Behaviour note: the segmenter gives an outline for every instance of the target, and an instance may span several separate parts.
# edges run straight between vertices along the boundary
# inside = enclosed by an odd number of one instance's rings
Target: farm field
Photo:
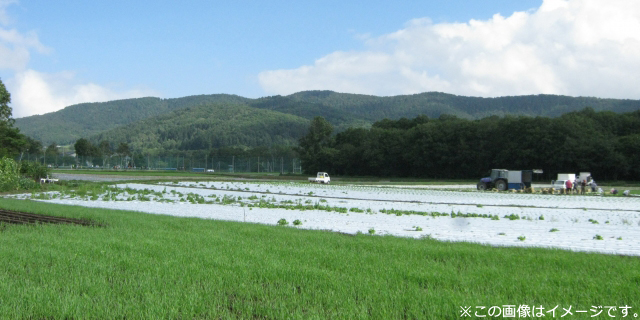
[[[148,213],[275,225],[279,223],[302,229],[328,230],[350,234],[358,233],[421,238],[427,237],[439,240],[472,242],[496,246],[541,247],[624,255],[640,256],[640,198],[593,195],[554,195],[478,192],[465,189],[458,191],[447,191],[435,189],[395,188],[346,185],[323,185],[289,182],[200,181],[196,182],[163,182],[151,184],[136,183],[116,184],[109,188],[81,193],[56,193],[15,195],[21,199],[34,199],[53,203],[110,209],[130,210]]]
[[[425,238],[387,237],[363,235],[349,236],[338,233],[259,224],[153,215],[134,212],[0,198],[0,208],[96,221],[104,227],[87,227],[68,225],[0,225],[0,256],[4,257],[0,270],[0,314],[7,318],[396,318],[448,319],[460,317],[462,308],[471,306],[472,313],[478,310],[475,306],[538,306],[547,311],[556,308],[555,317],[559,318],[565,309],[574,308],[572,319],[591,318],[591,314],[576,314],[574,310],[588,310],[593,305],[629,306],[630,317],[637,313],[640,290],[640,258],[533,248],[499,248],[468,243],[443,242]]]

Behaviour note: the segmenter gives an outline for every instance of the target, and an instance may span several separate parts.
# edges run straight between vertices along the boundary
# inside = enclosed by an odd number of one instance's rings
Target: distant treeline
[[[301,156],[303,170],[308,173],[327,171],[338,175],[435,178],[440,179],[465,178],[480,178],[491,168],[518,169],[544,169],[544,175],[539,178],[552,179],[559,172],[569,172],[589,171],[597,179],[617,179],[640,180],[640,111],[620,114],[606,111],[600,113],[588,108],[581,111],[568,113],[556,118],[538,117],[493,116],[477,120],[469,120],[443,114],[437,119],[420,116],[413,119],[385,120],[376,122],[370,129],[354,128],[332,135],[331,124],[319,117],[312,121],[310,132],[300,140],[299,152]]]

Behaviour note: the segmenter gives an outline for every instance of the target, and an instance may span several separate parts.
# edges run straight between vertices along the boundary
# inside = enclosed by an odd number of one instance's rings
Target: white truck
[[[580,172],[578,176],[576,178],[576,182],[580,182],[585,181],[585,183],[589,183],[590,182],[592,178],[591,177],[591,173],[589,172]]]
[[[330,182],[330,178],[327,172],[318,172],[316,177],[309,177],[308,180],[309,182],[314,183],[318,183],[329,184]]]
[[[576,175],[571,173],[558,173],[557,180],[571,180],[572,182],[576,180]]]

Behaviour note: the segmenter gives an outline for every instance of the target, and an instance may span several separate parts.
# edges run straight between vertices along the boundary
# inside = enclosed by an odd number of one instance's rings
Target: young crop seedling
[[[527,240],[526,239],[526,237],[524,236],[520,236],[519,235],[518,240],[523,241]]]
[[[597,234],[592,238],[595,240],[603,240],[603,237],[601,235]]]
[[[510,220],[520,220],[520,216],[516,214],[512,214],[508,215],[505,215],[504,218],[506,218]]]
[[[538,220],[545,220],[544,216],[542,215],[541,214]]]
[[[368,231],[369,234],[372,235],[376,233],[374,232],[376,232],[374,228],[370,228]]]
[[[302,225],[302,222],[298,219],[297,219],[293,221],[293,225],[297,226]]]
[[[552,230],[551,228],[549,232],[557,232],[560,230],[556,228],[552,228]]]
[[[288,224],[288,223],[286,219],[282,218],[283,219],[278,220],[277,224],[281,226],[289,225]]]

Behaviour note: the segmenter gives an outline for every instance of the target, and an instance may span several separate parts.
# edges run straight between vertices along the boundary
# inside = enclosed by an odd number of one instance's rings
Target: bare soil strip
[[[51,216],[6,210],[0,209],[0,222],[10,223],[15,224],[37,224],[41,223],[62,224],[73,224],[85,226],[103,226],[93,221]]]

